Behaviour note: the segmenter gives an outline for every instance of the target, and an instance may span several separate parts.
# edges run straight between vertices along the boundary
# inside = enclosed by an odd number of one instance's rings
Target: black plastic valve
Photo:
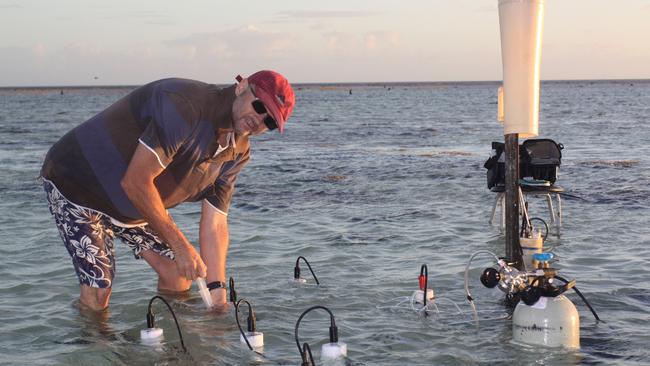
[[[531,306],[537,302],[541,296],[541,291],[539,287],[529,286],[527,288],[522,291],[520,295],[522,300],[526,305]]]
[[[492,288],[496,287],[500,280],[500,276],[499,272],[495,269],[490,267],[485,269],[480,277],[480,281],[485,287]]]
[[[506,306],[513,308],[518,304],[521,298],[519,293],[516,293],[510,292],[506,294],[504,301]]]

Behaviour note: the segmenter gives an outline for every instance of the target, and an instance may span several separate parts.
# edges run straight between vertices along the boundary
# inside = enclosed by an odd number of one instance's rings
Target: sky
[[[0,86],[133,85],[137,85],[165,77],[185,77],[213,83],[231,83],[237,74],[245,76],[261,69],[273,69],[283,73],[292,83],[383,82],[416,81],[475,81],[502,80],[502,70],[498,12],[498,0],[287,0],[269,1],[173,0],[0,0]],[[542,80],[604,79],[650,79],[650,0],[545,0],[545,10],[541,73]]]

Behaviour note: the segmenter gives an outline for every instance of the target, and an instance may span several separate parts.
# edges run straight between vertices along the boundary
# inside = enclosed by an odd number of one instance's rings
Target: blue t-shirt
[[[131,224],[144,222],[142,216],[129,200],[120,183],[138,144],[142,144],[155,154],[164,171],[154,180],[166,208],[171,208],[183,202],[206,199],[215,209],[227,214],[233,193],[236,177],[250,159],[250,148],[248,137],[236,136],[233,131],[232,104],[235,98],[235,86],[221,89],[214,85],[192,80],[171,78],[156,81],[138,88],[109,107],[64,135],[48,152],[41,173],[43,177],[52,181],[67,199],[77,204],[98,210],[122,222]],[[220,146],[217,141],[221,135],[227,135],[228,147]]]

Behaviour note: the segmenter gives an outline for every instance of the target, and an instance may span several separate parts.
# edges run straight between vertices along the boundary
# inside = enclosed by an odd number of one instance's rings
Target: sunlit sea
[[[264,359],[241,345],[233,311],[223,315],[206,312],[195,288],[185,296],[166,296],[178,317],[188,352],[183,354],[172,318],[162,303],[154,303],[157,324],[165,330],[165,342],[157,348],[139,344],[139,331],[146,327],[146,307],[156,292],[156,275],[144,261],[135,260],[124,243],[116,243],[117,271],[109,312],[91,316],[77,307],[78,285],[69,257],[59,237],[37,177],[46,150],[66,132],[128,93],[133,87],[0,89],[0,364],[132,365],[136,364],[299,365],[301,361],[294,337],[294,327],[301,312],[315,304],[328,307],[335,315],[340,340],[348,345],[347,365],[501,365],[649,364],[650,356],[650,80],[543,82],[541,89],[540,137],[553,139],[565,145],[558,184],[565,188],[562,236],[550,235],[546,245],[553,246],[561,276],[577,279],[577,285],[604,321],[598,323],[574,292],[567,294],[580,311],[582,347],[577,351],[522,346],[512,343],[512,321],[499,293],[483,288],[477,277],[492,262],[485,256],[474,261],[470,275],[472,292],[485,317],[477,326],[471,321],[463,287],[463,274],[470,254],[483,248],[504,255],[504,235],[487,221],[496,196],[487,189],[484,162],[489,156],[491,141],[503,141],[503,128],[496,120],[497,83],[469,83],[296,85],[297,107],[284,135],[272,133],[253,139],[253,159],[240,175],[229,218],[231,241],[227,274],[235,278],[238,295],[254,304],[258,330],[265,334]],[[423,318],[405,300],[416,289],[421,264],[428,265],[429,281],[439,299],[439,313]],[[314,311],[300,324],[300,342],[309,342],[319,365],[320,346],[327,342],[329,319],[325,311]],[[191,241],[198,242],[199,204],[183,204],[170,212]],[[322,285],[316,286],[305,264],[300,265],[307,284],[291,283],[296,257],[307,257]],[[530,210],[536,216],[548,218],[545,203],[532,200]]]

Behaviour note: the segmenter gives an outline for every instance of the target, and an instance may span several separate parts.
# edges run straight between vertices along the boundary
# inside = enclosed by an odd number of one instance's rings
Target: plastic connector
[[[155,317],[153,313],[151,311],[146,314],[147,328],[155,328]]]
[[[237,294],[235,288],[235,286],[233,277],[230,277],[229,280],[229,301],[234,304],[235,303],[237,302]]]
[[[547,262],[553,259],[554,257],[553,253],[549,252],[544,252],[546,253],[534,253],[532,256],[533,260],[535,260],[539,262]]]
[[[338,329],[334,322],[333,321],[331,325],[329,328],[329,337],[330,343],[334,343],[338,342]]]
[[[312,268],[310,264],[305,257],[301,256],[299,256],[296,260],[294,270],[294,282],[302,283],[306,283],[306,279],[300,277],[301,273],[300,266],[299,268],[299,263],[300,259],[302,259],[308,267],[317,285],[320,285],[320,283]]]
[[[251,310],[247,319],[247,331],[250,332],[255,332],[256,328],[256,319],[253,311]]]
[[[428,278],[428,268],[426,264],[422,264],[419,277],[418,276],[419,288],[420,290],[425,291],[427,286]]]
[[[159,346],[164,339],[163,334],[163,328],[148,328],[140,330],[140,339],[143,344],[148,345]]]
[[[146,316],[147,320],[147,329],[142,329],[140,333],[141,339],[143,343],[150,344],[158,344],[162,338],[163,334],[162,328],[155,328],[155,321],[154,314],[152,309],[153,301],[157,299],[161,301],[166,305],[170,312],[174,320],[178,333],[181,345],[184,352],[187,352],[187,348],[185,346],[181,330],[178,321],[174,312],[172,308],[167,301],[163,298],[159,296],[153,296],[149,302],[148,308]]]
[[[347,344],[340,342],[334,343],[327,343],[322,345],[321,350],[321,361],[332,361],[339,360],[344,357],[347,357]]]
[[[329,337],[330,343],[324,344],[322,349],[326,352],[321,352],[321,359],[323,359],[323,355],[327,354],[326,358],[331,359],[334,357],[345,356],[347,353],[347,347],[344,343],[338,342],[338,331],[333,313],[327,308],[323,306],[317,305],[309,308],[302,313],[299,317],[294,328],[294,336],[296,343],[296,345],[303,359],[303,364],[305,364],[306,355],[306,351],[301,345],[298,334],[299,327],[302,320],[311,310],[320,309],[327,311],[330,317]]]

